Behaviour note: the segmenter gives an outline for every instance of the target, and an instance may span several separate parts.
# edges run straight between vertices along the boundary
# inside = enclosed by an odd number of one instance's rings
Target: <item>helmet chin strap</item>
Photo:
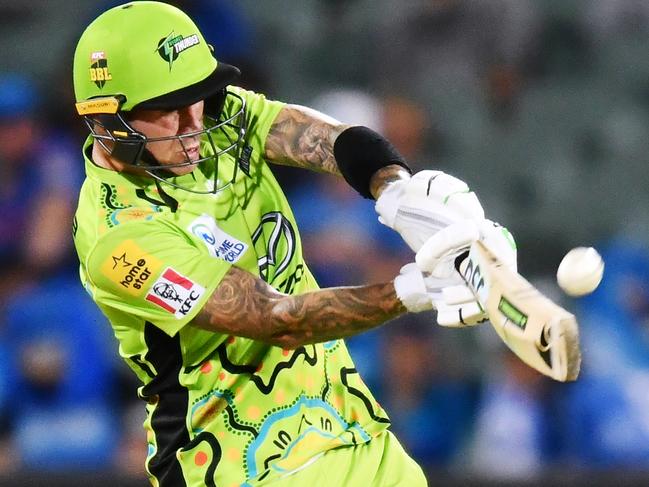
[[[165,192],[161,185],[159,180],[155,177],[154,181],[159,194],[166,206],[170,208],[172,213],[175,213],[178,207],[178,201]]]
[[[165,176],[173,176],[173,174],[167,170],[163,169],[159,169],[155,170],[146,170],[144,171],[153,178],[157,190],[165,205],[171,209],[172,213],[176,212],[178,205],[177,200],[165,192],[161,184],[161,180],[165,180]],[[162,165],[145,147],[142,153],[140,160],[148,165]]]

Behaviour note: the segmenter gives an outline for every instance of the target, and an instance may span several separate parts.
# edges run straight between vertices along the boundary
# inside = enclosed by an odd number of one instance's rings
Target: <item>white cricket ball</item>
[[[557,280],[558,284],[568,295],[576,297],[585,295],[594,291],[597,287],[602,279],[604,268],[604,262],[597,250],[591,247],[578,247],[572,249],[565,255],[560,264],[557,271]]]

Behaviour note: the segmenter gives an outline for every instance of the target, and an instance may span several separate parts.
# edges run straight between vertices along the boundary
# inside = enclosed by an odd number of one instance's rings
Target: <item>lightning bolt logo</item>
[[[163,60],[167,62],[171,71],[173,63],[182,52],[200,43],[200,38],[195,34],[184,37],[181,35],[176,35],[173,31],[165,37],[160,39],[156,50]]]
[[[164,38],[160,39],[158,46],[156,50],[163,59],[168,62],[170,72],[174,61],[178,56],[173,47],[176,42],[180,39],[182,39],[182,36],[176,36],[173,31]]]
[[[173,49],[171,43],[170,43],[173,37],[173,33],[170,33],[167,37],[163,43],[162,47],[163,47],[165,54],[168,58],[169,66],[170,71],[172,66],[173,60]]]

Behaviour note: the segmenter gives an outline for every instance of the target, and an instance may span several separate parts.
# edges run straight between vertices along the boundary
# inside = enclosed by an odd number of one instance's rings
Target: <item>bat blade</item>
[[[581,359],[578,326],[575,316],[545,296],[522,276],[507,267],[481,242],[477,241],[472,246],[468,257],[461,267],[460,272],[487,314],[493,327],[502,340],[522,361],[543,374],[561,382],[576,380],[579,374]]]

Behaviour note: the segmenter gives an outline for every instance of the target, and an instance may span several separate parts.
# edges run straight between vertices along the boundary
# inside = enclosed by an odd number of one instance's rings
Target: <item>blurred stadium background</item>
[[[313,106],[347,122],[369,125],[389,137],[417,168],[440,168],[467,181],[480,197],[489,217],[508,226],[518,239],[521,272],[577,314],[581,323],[584,359],[581,380],[571,385],[554,384],[522,365],[500,345],[490,327],[451,331],[432,326],[434,316],[411,317],[348,341],[357,365],[391,415],[394,431],[428,473],[431,485],[649,485],[649,1],[637,0],[192,0],[173,2],[193,15],[220,59],[243,68],[243,85],[280,100]],[[0,45],[5,45],[0,67],[0,485],[120,485],[145,486],[143,409],[136,397],[134,380],[118,360],[110,329],[76,282],[76,260],[71,247],[71,215],[83,176],[80,148],[86,129],[74,115],[70,64],[75,43],[86,24],[105,8],[122,2],[102,0],[0,0]],[[371,202],[360,200],[343,183],[280,167],[276,170],[295,206],[310,263],[322,285],[351,284],[390,278],[410,257],[404,245],[376,222]],[[602,252],[607,266],[603,283],[592,296],[572,301],[558,294],[553,275],[564,252],[575,245],[593,245]]]

